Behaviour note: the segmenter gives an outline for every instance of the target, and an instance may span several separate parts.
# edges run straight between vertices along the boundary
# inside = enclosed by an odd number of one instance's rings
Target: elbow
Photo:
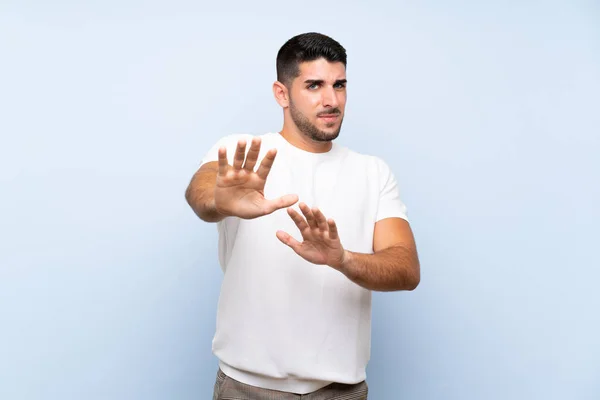
[[[406,272],[400,277],[398,277],[392,281],[386,291],[414,291],[418,286],[420,282],[420,276],[418,273],[414,273],[407,274]]]
[[[410,273],[408,275],[406,278],[405,283],[405,290],[409,291],[413,291],[419,286],[420,282],[420,267],[418,263],[417,263]]]
[[[420,277],[418,274],[417,276],[412,278],[408,280],[406,290],[410,291],[414,291],[418,286],[420,282]]]
[[[421,277],[420,270],[420,262],[419,257],[415,254],[413,261],[410,275],[409,284],[409,290],[412,291],[416,289],[419,286]]]
[[[188,205],[194,213],[195,215],[204,220],[200,209],[196,205],[197,201],[195,199],[193,194],[192,185],[190,184],[186,189],[184,195],[185,200]]]
[[[184,195],[185,200],[189,206],[193,209],[194,209],[194,205],[197,201],[198,194],[196,193],[198,188],[196,183],[193,178],[192,178],[185,190]]]
[[[185,199],[189,206],[190,205],[191,207],[191,185],[192,184],[188,185],[185,191],[184,196]]]

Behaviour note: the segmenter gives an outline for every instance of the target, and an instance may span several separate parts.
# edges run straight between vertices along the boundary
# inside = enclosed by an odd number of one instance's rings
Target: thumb
[[[299,199],[297,195],[293,194],[289,194],[272,200],[268,200],[266,206],[266,212],[270,214],[275,211],[280,209],[289,207],[295,204]]]
[[[301,243],[294,238],[286,232],[280,230],[276,232],[276,237],[284,244],[288,246],[293,249],[296,253],[298,253]]]

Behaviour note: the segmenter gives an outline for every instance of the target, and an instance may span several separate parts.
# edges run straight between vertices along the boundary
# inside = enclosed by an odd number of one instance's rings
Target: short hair
[[[328,62],[342,62],[345,68],[347,63],[347,57],[345,48],[335,40],[330,37],[323,34],[312,32],[297,35],[288,40],[279,50],[276,61],[277,80],[287,86],[289,86],[294,78],[298,77],[300,73],[299,64],[303,62],[313,61],[324,57]]]

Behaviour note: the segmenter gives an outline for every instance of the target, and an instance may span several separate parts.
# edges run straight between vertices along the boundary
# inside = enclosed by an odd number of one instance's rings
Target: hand
[[[270,214],[279,209],[292,206],[298,201],[298,196],[289,194],[276,199],[269,200],[265,199],[264,194],[265,183],[276,156],[276,149],[269,150],[260,164],[257,171],[254,170],[260,150],[261,143],[259,138],[254,138],[246,157],[246,141],[239,140],[234,158],[233,165],[228,164],[226,148],[220,147],[218,154],[218,170],[214,195],[215,207],[220,214],[228,216],[235,216],[246,219],[251,219]]]
[[[305,218],[292,208],[288,208],[288,213],[300,231],[303,239],[302,243],[298,241],[285,232],[281,231],[277,231],[276,235],[281,242],[287,245],[303,258],[308,261],[315,264],[327,265],[340,271],[346,258],[346,253],[342,245],[338,234],[337,227],[333,219],[326,219],[322,212],[317,208],[310,209],[306,204],[300,202],[299,206]]]

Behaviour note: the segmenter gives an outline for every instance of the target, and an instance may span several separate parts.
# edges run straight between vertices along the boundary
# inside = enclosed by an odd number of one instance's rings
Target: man
[[[346,51],[338,42],[322,34],[309,33],[292,37],[277,54],[277,80],[273,85],[274,96],[283,110],[284,119],[282,131],[259,136],[233,135],[223,138],[208,152],[186,191],[186,199],[198,217],[207,222],[216,222],[219,234],[219,259],[224,275],[219,301],[213,351],[220,361],[213,399],[367,399],[366,369],[370,354],[371,291],[414,290],[420,281],[420,268],[414,239],[394,175],[386,163],[377,157],[359,154],[335,143],[342,126],[346,102]]]

